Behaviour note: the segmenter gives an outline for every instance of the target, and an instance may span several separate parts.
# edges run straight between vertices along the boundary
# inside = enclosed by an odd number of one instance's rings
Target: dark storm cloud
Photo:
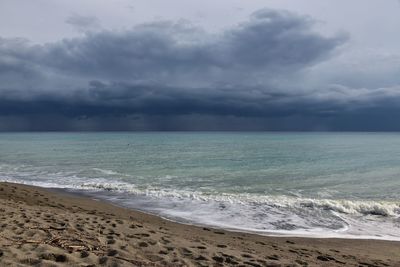
[[[172,84],[172,77],[177,77],[181,80],[197,78],[210,78],[214,81],[229,79],[229,83],[234,76],[238,75],[242,77],[256,73],[268,74],[299,69],[327,57],[331,51],[345,40],[345,36],[337,36],[330,38],[321,36],[310,30],[311,22],[308,18],[298,16],[282,11],[261,10],[253,14],[247,22],[240,24],[232,30],[227,30],[219,35],[211,35],[185,23],[178,23],[162,22],[137,26],[131,30],[122,32],[104,31],[96,33],[89,33],[83,38],[65,40],[40,47],[35,53],[34,61],[61,72],[107,79],[149,79],[166,81]]]
[[[329,58],[346,39],[345,35],[326,37],[312,31],[313,21],[309,18],[282,11],[260,10],[252,15],[249,20],[219,34],[208,34],[187,23],[160,22],[138,26],[128,31],[110,31],[88,32],[82,37],[41,45],[32,45],[21,39],[0,39],[0,130],[213,130],[316,130],[342,129],[349,117],[357,118],[359,126],[365,115],[373,113],[383,105],[390,111],[396,110],[397,88],[385,88],[374,90],[354,89],[339,85],[315,89],[296,88],[303,71]],[[67,22],[82,27],[91,26],[95,20],[76,16],[69,18]]]
[[[353,89],[336,86],[329,95],[315,93],[301,94],[266,93],[256,88],[244,91],[236,89],[234,94],[230,87],[227,94],[224,88],[200,88],[189,92],[183,88],[171,88],[154,85],[150,86],[137,84],[113,83],[107,84],[97,81],[91,81],[88,91],[79,90],[69,96],[39,95],[37,99],[17,100],[3,98],[0,102],[0,113],[4,116],[22,118],[30,117],[30,129],[37,130],[49,129],[58,130],[78,129],[93,130],[184,130],[237,130],[241,129],[260,130],[387,130],[398,128],[393,115],[399,112],[400,88],[384,88],[366,93],[361,89]],[[370,124],[371,120],[376,120],[377,123]]]
[[[261,10],[254,13],[250,21],[241,25],[236,29],[227,33],[226,38],[229,44],[222,50],[229,51],[231,56],[236,59],[232,63],[246,68],[250,67],[254,69],[266,68],[271,69],[286,70],[290,68],[301,68],[328,56],[331,51],[345,40],[345,36],[337,36],[333,38],[325,38],[309,31],[313,21],[305,17],[299,17],[287,12],[276,12],[269,10]]]
[[[78,90],[68,96],[60,96],[47,93],[38,94],[32,98],[24,99],[22,94],[12,94],[12,91],[5,91],[0,100],[0,113],[14,115],[55,113],[70,116],[77,116],[81,115],[98,116],[109,114],[120,115],[137,114],[160,115],[181,115],[196,114],[219,115],[231,115],[247,117],[256,116],[277,116],[299,112],[297,105],[302,105],[301,109],[305,112],[316,109],[315,105],[306,106],[308,98],[301,101],[293,101],[297,96],[280,93],[267,93],[255,88],[247,88],[243,90],[228,88],[203,88],[189,89],[163,86],[159,85],[116,83],[105,84],[99,81],[91,81],[88,90]],[[297,99],[303,97],[299,95]]]

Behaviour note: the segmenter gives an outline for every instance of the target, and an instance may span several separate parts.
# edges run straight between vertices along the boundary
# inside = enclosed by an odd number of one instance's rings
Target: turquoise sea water
[[[400,134],[382,133],[2,133],[0,137],[0,180],[67,189],[114,202],[118,204],[156,214],[176,221],[270,234],[288,234],[295,235],[369,237],[387,239],[400,239]]]

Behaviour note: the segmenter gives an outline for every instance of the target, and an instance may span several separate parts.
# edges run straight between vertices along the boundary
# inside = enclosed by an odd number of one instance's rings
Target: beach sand
[[[175,266],[400,266],[400,242],[371,240],[271,237],[179,224],[151,215],[118,207],[108,203],[31,186],[8,183],[0,183],[0,266]]]

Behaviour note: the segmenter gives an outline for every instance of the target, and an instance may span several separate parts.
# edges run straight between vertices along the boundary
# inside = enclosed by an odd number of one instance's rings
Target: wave
[[[75,189],[92,190],[101,190],[108,191],[123,192],[139,196],[143,196],[159,198],[172,198],[177,200],[182,199],[205,202],[211,201],[224,203],[237,204],[266,205],[271,207],[292,209],[296,208],[307,209],[331,211],[343,214],[350,214],[400,217],[400,202],[380,201],[353,200],[339,199],[322,199],[287,196],[281,195],[277,196],[269,195],[259,195],[243,193],[211,193],[196,191],[169,189],[153,187],[139,187],[134,184],[123,182],[110,182],[103,179],[92,179],[94,182],[69,183],[63,184],[52,182],[38,182],[22,181],[14,179],[2,179],[5,181],[24,183],[46,187]]]
[[[160,188],[153,187],[141,188],[135,185],[123,182],[115,183],[97,181],[80,184],[80,187],[86,190],[108,192],[111,199],[125,206],[135,208],[180,222],[221,227],[226,229],[261,233],[270,235],[275,234],[327,237],[343,237],[400,240],[398,219],[400,215],[400,202],[332,199],[317,199],[279,195],[264,195],[225,193],[216,193]],[[120,193],[128,194],[128,198],[121,198]]]
[[[97,189],[109,191],[122,191],[137,195],[143,195],[153,197],[166,198],[189,199],[201,201],[213,201],[244,204],[249,203],[286,208],[302,208],[327,210],[345,214],[355,214],[385,216],[392,216],[396,217],[400,216],[400,202],[378,201],[353,200],[335,199],[323,199],[307,198],[287,196],[274,196],[247,194],[231,194],[225,193],[213,194],[202,192],[154,188],[141,189],[134,185],[126,183],[94,182],[80,184],[78,187],[84,189]]]
[[[75,176],[69,179],[61,179],[58,183],[54,181],[28,181],[23,178],[18,179],[0,178],[0,180],[35,185],[44,187],[61,188],[82,192],[91,196],[108,200],[124,206],[148,212],[180,222],[214,226],[236,230],[273,234],[286,234],[314,236],[342,236],[363,237],[387,239],[400,239],[398,221],[400,214],[400,203],[387,201],[331,199],[325,198],[320,199],[281,195],[260,195],[241,193],[228,193],[206,192],[154,187],[149,186],[145,187],[122,181],[112,181],[101,178],[91,178],[89,182]]]
[[[99,172],[106,175],[123,175],[120,173],[116,172],[112,170],[97,168],[92,168],[92,170]]]

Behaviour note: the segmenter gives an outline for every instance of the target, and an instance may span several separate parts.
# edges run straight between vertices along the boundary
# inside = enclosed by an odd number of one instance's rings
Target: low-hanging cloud
[[[324,85],[320,88],[305,88],[301,83],[305,70],[329,59],[348,38],[344,33],[329,37],[314,32],[312,19],[287,12],[264,9],[252,14],[248,20],[218,34],[210,34],[186,22],[157,22],[140,25],[125,31],[91,31],[80,37],[41,45],[33,45],[22,39],[0,39],[0,130],[151,130],[219,130],[284,130],[343,129],[340,122],[352,117],[362,117],[384,105],[392,111],[399,96],[395,87],[372,90],[350,88],[343,85]],[[94,22],[75,17],[67,19],[68,23],[80,25]]]

